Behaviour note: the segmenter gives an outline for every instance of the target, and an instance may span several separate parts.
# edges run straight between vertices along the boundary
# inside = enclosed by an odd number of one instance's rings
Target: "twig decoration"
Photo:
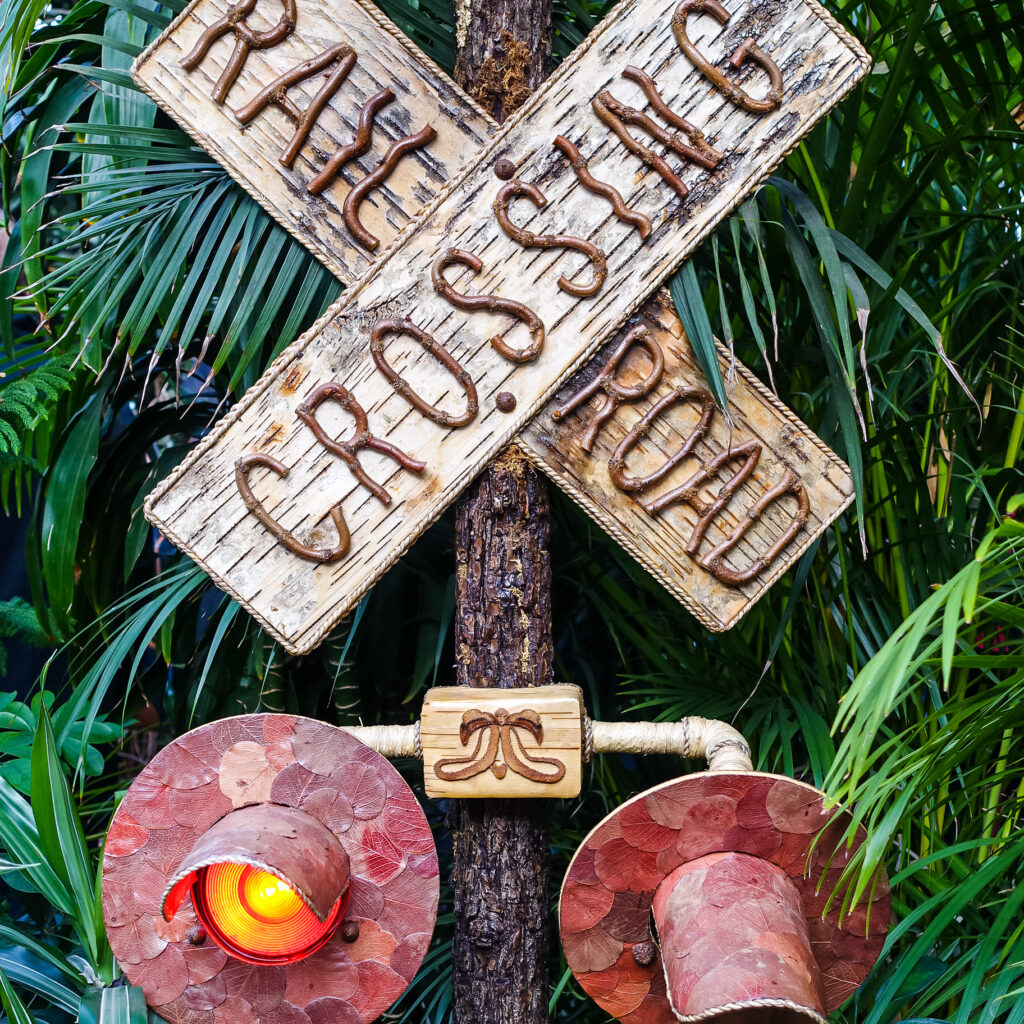
[[[543,346],[545,338],[545,327],[538,315],[525,304],[493,294],[470,296],[456,291],[445,279],[444,272],[448,267],[455,265],[467,266],[476,274],[482,270],[482,261],[474,254],[458,248],[449,248],[434,261],[431,274],[434,290],[457,308],[468,311],[481,310],[504,313],[522,322],[528,327],[531,337],[530,344],[520,349],[512,348],[500,333],[490,338],[490,343],[505,359],[518,364],[529,362],[537,358]]]
[[[247,510],[255,516],[278,541],[299,557],[315,562],[328,563],[338,561],[346,555],[350,546],[350,533],[345,520],[340,500],[332,507],[329,514],[338,532],[339,542],[332,548],[317,548],[303,543],[272,518],[252,492],[248,479],[249,471],[254,467],[269,469],[281,478],[286,478],[290,471],[281,461],[269,455],[254,453],[239,458],[235,464],[235,477],[237,486]]]
[[[569,248],[582,253],[589,259],[593,267],[593,276],[591,282],[585,285],[574,284],[565,274],[558,278],[558,286],[564,291],[577,297],[589,297],[595,295],[603,285],[607,276],[607,258],[605,253],[591,242],[574,236],[537,234],[513,223],[509,215],[509,206],[515,198],[527,198],[539,208],[546,206],[548,201],[538,186],[532,183],[512,180],[501,187],[493,204],[493,208],[498,221],[506,235],[526,248],[548,249],[553,248]]]

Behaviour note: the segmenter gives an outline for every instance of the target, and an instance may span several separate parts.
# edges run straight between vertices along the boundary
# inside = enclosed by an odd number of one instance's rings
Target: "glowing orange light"
[[[293,888],[278,876],[249,865],[219,863],[201,869],[193,888],[193,900],[198,917],[215,943],[235,958],[254,964],[281,964],[300,960],[319,949],[328,941],[340,922],[347,903],[347,892],[335,903],[325,922],[321,922]]]

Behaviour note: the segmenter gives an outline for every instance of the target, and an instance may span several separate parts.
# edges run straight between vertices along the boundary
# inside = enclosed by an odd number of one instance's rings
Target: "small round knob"
[[[641,967],[649,967],[653,965],[657,957],[657,948],[653,942],[647,941],[635,944],[632,948],[632,953],[635,963]]]

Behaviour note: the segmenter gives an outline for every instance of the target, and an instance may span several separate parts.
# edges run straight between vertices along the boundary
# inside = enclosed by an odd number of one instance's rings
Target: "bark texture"
[[[454,842],[453,873],[455,936],[453,947],[453,1018],[456,1024],[546,1024],[551,927],[549,896],[549,802],[545,800],[475,800],[453,802],[450,819]],[[457,503],[456,680],[463,685],[515,688],[552,682],[551,577],[548,543],[550,526],[547,485],[516,448],[509,448],[485,470]],[[500,122],[516,109],[544,78],[551,51],[551,0],[456,0],[458,51],[456,79]]]
[[[553,655],[550,594],[551,578],[548,544],[550,529],[547,483],[514,446],[496,458],[471,486],[457,504],[457,558],[456,669],[458,685],[506,688],[545,685],[552,683]]]
[[[454,801],[449,819],[454,841],[453,881],[456,930],[453,948],[454,1021],[458,1024],[542,1024],[548,1020],[548,963],[550,947],[549,840],[549,800],[482,800]],[[510,448],[489,466],[462,497],[457,507],[457,590],[456,625],[457,677],[459,684],[508,688],[550,684],[553,654],[551,626],[548,493],[546,483],[515,448]]]
[[[457,44],[456,79],[496,120],[502,121],[518,108],[546,76],[551,50],[551,0],[455,0]]]

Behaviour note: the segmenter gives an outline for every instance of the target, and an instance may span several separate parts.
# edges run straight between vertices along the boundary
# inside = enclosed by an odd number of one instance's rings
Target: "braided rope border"
[[[722,1004],[694,1015],[684,1015],[677,1012],[670,994],[668,998],[670,1009],[678,1021],[688,1024],[705,1021],[726,1013],[750,1010],[754,1011],[766,1008],[785,1009],[803,1015],[820,1024],[828,1024],[827,1018],[814,1009],[785,999],[769,998],[756,998]],[[668,980],[666,971],[666,989],[668,989]],[[664,972],[664,961],[662,963]]]

